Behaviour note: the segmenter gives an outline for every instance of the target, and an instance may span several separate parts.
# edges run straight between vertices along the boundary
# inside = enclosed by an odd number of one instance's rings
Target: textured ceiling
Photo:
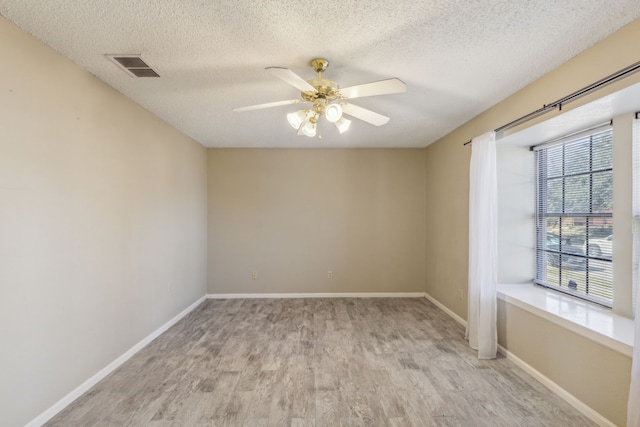
[[[640,3],[636,0],[520,0],[407,0],[383,1],[327,0],[320,2],[281,0],[171,0],[0,0],[0,13],[82,67],[207,147],[424,147],[608,35],[640,15]],[[300,136],[288,125],[285,114],[297,109],[295,105],[241,113],[231,111],[235,107],[298,98],[300,92],[263,70],[269,66],[287,67],[307,80],[316,76],[308,64],[313,57],[329,58],[330,67],[324,75],[344,87],[397,76],[407,84],[407,93],[358,99],[352,102],[392,118],[386,126],[376,127],[354,119],[350,130],[341,135],[326,121],[319,126],[323,139]],[[137,79],[128,76],[104,55],[109,54],[140,54],[162,77]]]

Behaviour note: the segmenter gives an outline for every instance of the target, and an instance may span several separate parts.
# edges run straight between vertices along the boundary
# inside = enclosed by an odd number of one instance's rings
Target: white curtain
[[[634,319],[634,343],[632,357],[631,380],[628,402],[627,419],[627,427],[640,427],[640,267],[636,272]],[[640,260],[640,254],[638,250],[638,233],[640,233],[640,227],[638,227],[638,219],[640,216],[640,121],[635,120],[633,127],[633,183],[634,247],[634,256]]]
[[[497,309],[496,293],[497,277],[497,181],[495,132],[489,132],[473,139],[471,146],[469,220],[469,249],[468,314],[466,336],[472,348],[478,350],[478,359],[491,359],[496,357],[497,347],[496,313]]]
[[[628,401],[627,423],[627,427],[640,427],[640,297],[636,296],[634,325],[635,329],[634,334],[634,342],[631,375],[631,383]],[[636,295],[640,295],[639,291]]]

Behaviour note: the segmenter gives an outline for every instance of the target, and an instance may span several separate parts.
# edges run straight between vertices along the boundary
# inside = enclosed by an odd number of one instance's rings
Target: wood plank
[[[207,300],[51,420],[46,426],[124,425],[173,426],[319,427],[324,426],[543,426],[554,425],[587,427],[595,425],[523,371],[504,358],[480,362],[463,337],[464,331],[457,323],[424,298],[373,298],[369,299],[321,298],[317,299],[287,299]]]

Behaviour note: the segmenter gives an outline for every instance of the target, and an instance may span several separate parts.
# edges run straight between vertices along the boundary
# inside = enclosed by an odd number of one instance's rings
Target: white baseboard
[[[248,294],[208,294],[205,296],[209,299],[285,299],[308,298],[421,298],[425,296],[425,292],[406,292],[404,293],[262,293]]]
[[[39,427],[48,421],[79,397],[120,366],[140,350],[184,317],[205,300],[205,296],[203,296],[166,323],[136,344],[119,357],[83,383],[31,421],[24,426],[27,427]]]
[[[447,307],[434,298],[428,294],[425,293],[424,295],[427,300],[428,300],[451,317],[460,324],[466,327],[467,323],[466,321]]]
[[[549,389],[567,402],[584,415],[600,426],[605,427],[615,427],[615,425],[607,419],[554,382],[505,348],[499,345],[498,351],[517,366],[526,372]]]
[[[498,351],[517,366],[526,372],[554,393],[563,399],[588,418],[600,426],[605,427],[614,427],[616,426],[600,414],[584,403],[547,377],[502,346],[498,345]],[[459,323],[466,327],[466,321],[435,299],[426,293],[425,297],[431,302]]]

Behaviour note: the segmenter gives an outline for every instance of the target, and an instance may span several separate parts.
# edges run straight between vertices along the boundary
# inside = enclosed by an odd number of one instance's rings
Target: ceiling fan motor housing
[[[316,90],[316,92],[301,92],[302,98],[309,102],[313,102],[318,99],[324,99],[328,101],[332,101],[340,97],[339,91],[339,87],[337,83],[328,79],[322,78],[317,78],[308,81],[309,84],[313,86]]]
[[[307,101],[314,102],[319,99],[322,99],[328,102],[332,101],[340,97],[339,91],[339,87],[337,83],[328,79],[322,77],[322,73],[326,70],[329,65],[329,61],[323,58],[316,58],[311,61],[312,68],[318,73],[318,77],[316,79],[308,80],[308,83],[316,89],[316,92],[301,92],[302,98]]]

